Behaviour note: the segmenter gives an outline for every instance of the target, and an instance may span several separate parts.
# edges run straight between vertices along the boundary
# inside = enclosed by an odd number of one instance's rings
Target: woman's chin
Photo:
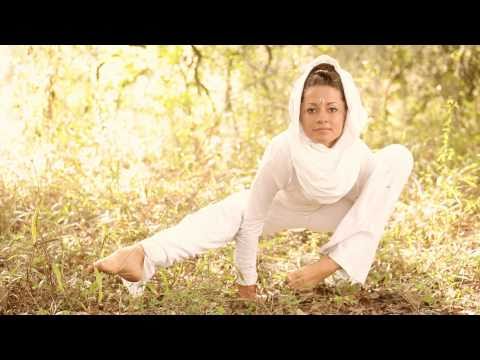
[[[311,139],[314,143],[325,145],[326,147],[330,147],[334,142],[334,140],[332,139],[319,136],[315,136],[315,137]]]

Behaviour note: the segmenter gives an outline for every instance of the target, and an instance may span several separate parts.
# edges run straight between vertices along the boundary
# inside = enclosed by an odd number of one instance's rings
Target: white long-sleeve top
[[[314,200],[307,198],[301,188],[292,165],[286,130],[273,138],[267,147],[261,161],[254,180],[251,186],[242,223],[236,237],[235,261],[238,277],[237,282],[242,285],[252,285],[256,283],[257,279],[256,265],[258,242],[271,205],[276,196],[293,210],[306,211],[314,211],[323,205]],[[364,164],[359,176],[366,172]],[[288,186],[288,192],[284,191]]]

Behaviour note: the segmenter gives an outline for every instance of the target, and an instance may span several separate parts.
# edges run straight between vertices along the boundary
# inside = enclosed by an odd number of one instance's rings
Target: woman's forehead
[[[343,103],[343,100],[340,94],[325,94],[312,93],[308,94],[305,94],[304,100],[303,103],[322,104],[339,103]]]
[[[304,93],[304,97],[307,98],[312,98],[333,99],[340,100],[342,99],[342,95],[339,89],[329,86],[322,85],[320,86],[315,86],[305,89]]]

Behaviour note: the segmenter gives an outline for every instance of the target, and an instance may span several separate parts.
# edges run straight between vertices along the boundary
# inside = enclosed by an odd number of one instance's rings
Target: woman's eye
[[[332,112],[337,112],[337,108],[331,107],[333,108],[329,108],[329,111]]]
[[[312,108],[308,108],[310,109],[307,109],[307,113],[314,113],[315,111],[316,110]]]

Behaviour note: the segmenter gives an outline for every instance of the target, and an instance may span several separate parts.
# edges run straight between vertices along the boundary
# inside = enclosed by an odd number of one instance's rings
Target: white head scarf
[[[323,54],[307,65],[302,75],[295,83],[291,94],[289,107],[290,117],[290,125],[287,131],[293,166],[305,195],[323,204],[330,204],[338,201],[350,191],[358,177],[362,161],[368,154],[368,148],[360,138],[361,132],[366,124],[367,118],[367,113],[362,105],[359,92],[353,81],[351,75],[340,67],[336,60]],[[301,99],[306,79],[313,68],[318,65],[324,63],[332,65],[340,76],[344,91],[348,109],[342,135],[333,147],[329,148],[322,144],[312,142],[305,134],[300,123],[300,113]]]

